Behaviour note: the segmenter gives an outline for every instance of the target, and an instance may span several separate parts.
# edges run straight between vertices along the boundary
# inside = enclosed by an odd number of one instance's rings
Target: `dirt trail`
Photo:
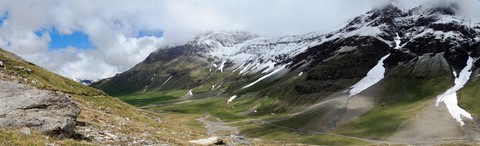
[[[212,120],[208,120],[212,118],[210,117],[212,116],[208,115],[207,116],[199,118],[197,120],[203,123],[207,129],[207,133],[213,137],[219,137],[226,141],[228,145],[233,145],[250,144],[246,139],[244,136],[240,135],[240,132],[237,127],[228,126],[226,123],[222,122],[218,119]]]
[[[227,126],[224,122],[219,122],[218,118],[216,121],[213,121],[207,120],[211,118],[210,114],[209,116],[208,114],[207,116],[196,119],[204,124],[206,129],[207,127],[207,133],[214,136],[221,136],[221,135],[226,133],[235,134],[239,134],[239,132],[237,128],[235,127]]]

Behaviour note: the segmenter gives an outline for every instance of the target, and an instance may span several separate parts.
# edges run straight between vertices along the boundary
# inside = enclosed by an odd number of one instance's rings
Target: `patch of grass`
[[[178,114],[209,114],[219,118],[224,121],[229,122],[244,120],[250,117],[265,119],[281,116],[279,115],[271,116],[271,111],[267,108],[276,102],[276,100],[268,98],[246,97],[238,97],[231,104],[227,104],[228,97],[218,97],[216,98],[211,98],[192,100],[186,101],[183,103],[179,103],[156,107],[146,109],[157,112],[166,112]],[[257,113],[253,113],[253,110],[256,106],[258,111]]]
[[[383,85],[385,88],[381,96],[377,101],[380,103],[390,104],[397,103],[406,103],[406,104],[418,101],[420,100],[433,98],[445,91],[452,86],[454,81],[452,77],[448,76],[449,77],[438,77],[422,78],[418,78],[411,76],[400,76],[402,77],[392,76],[394,77],[389,77],[384,80],[385,85]]]
[[[242,117],[236,114],[229,112],[228,111],[229,107],[226,103],[226,98],[208,98],[206,99],[192,100],[188,102],[180,104],[176,104],[168,105],[161,107],[156,107],[149,109],[158,112],[169,112],[177,114],[210,114],[223,120],[228,121],[233,121],[243,119]]]
[[[137,93],[124,96],[119,96],[118,98],[125,102],[126,102],[135,106],[141,107],[142,106],[160,104],[168,103],[172,101],[176,100],[182,97],[187,94],[188,90],[167,90],[163,91],[157,90],[151,90],[144,93]]]
[[[159,96],[148,98],[138,98],[140,99],[132,98],[120,98],[125,102],[139,107],[149,105],[160,104],[167,101],[173,100],[179,98],[174,96],[170,96],[166,95],[168,96]]]
[[[158,111],[160,112],[163,111],[178,113],[187,114],[201,114],[218,111],[226,108],[226,103],[224,98],[210,98],[206,99],[192,100],[184,103],[168,105],[160,107],[149,108],[149,110]]]
[[[332,135],[304,133],[287,130],[275,127],[268,125],[251,125],[249,126],[241,127],[241,131],[247,135],[247,137],[254,137],[268,139],[301,143],[319,145],[367,145],[372,143],[359,140],[337,136]]]
[[[380,107],[376,107],[371,110],[357,119],[345,125],[341,126],[334,130],[334,133],[349,135],[371,139],[375,139],[379,140],[387,137],[394,133],[402,123],[409,119],[428,105],[425,101],[419,101],[419,102],[408,104],[397,104],[386,106]],[[425,102],[427,104],[421,104]]]
[[[201,131],[205,131],[207,130],[202,122],[192,119],[191,121],[190,119],[187,123],[188,127],[195,130]]]
[[[295,117],[289,117],[288,119],[279,121],[274,123],[274,124],[291,128],[300,129],[304,129],[307,127],[312,131],[319,130],[316,125],[320,125],[319,121],[316,119],[320,119],[324,116],[325,112],[324,109],[320,109],[312,111],[309,112],[294,116]],[[314,122],[313,123],[313,124],[310,123]]]
[[[459,95],[459,105],[464,108],[475,117],[479,118],[480,116],[480,89],[480,81],[478,78],[474,78],[471,82],[467,83],[457,94]]]
[[[63,140],[52,137],[45,136],[35,131],[32,131],[31,135],[25,135],[20,133],[19,130],[11,130],[1,129],[0,127],[0,145],[5,146],[13,146],[20,145],[24,146],[29,145],[31,146],[36,145],[44,145],[51,144],[62,145],[81,146],[92,145],[85,142],[72,140],[70,139],[63,139]]]

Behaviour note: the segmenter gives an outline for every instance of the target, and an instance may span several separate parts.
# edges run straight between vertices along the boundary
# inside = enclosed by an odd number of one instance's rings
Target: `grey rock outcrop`
[[[73,134],[76,123],[76,119],[81,109],[68,97],[50,91],[40,90],[34,88],[27,85],[17,83],[8,81],[0,81],[0,126],[6,128],[19,128],[26,127],[37,130],[43,134],[52,135],[62,138],[69,137]]]

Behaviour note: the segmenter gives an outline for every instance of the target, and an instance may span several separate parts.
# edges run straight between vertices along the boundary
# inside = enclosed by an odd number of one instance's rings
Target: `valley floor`
[[[448,112],[444,106],[434,107],[434,100],[424,100],[419,107],[421,109],[413,118],[405,120],[400,127],[399,126],[394,134],[383,139],[374,139],[346,134],[337,131],[327,132],[323,132],[300,128],[294,128],[278,124],[275,119],[282,119],[280,117],[292,116],[282,114],[274,115],[274,113],[265,115],[246,115],[244,111],[251,110],[248,104],[241,104],[250,102],[245,99],[236,99],[237,104],[231,105],[226,104],[228,97],[180,100],[173,104],[143,106],[147,110],[171,116],[179,122],[183,125],[188,125],[188,129],[194,129],[205,134],[197,139],[187,139],[191,142],[197,140],[205,140],[213,137],[218,138],[229,144],[251,144],[255,145],[286,144],[343,145],[381,145],[385,144],[390,145],[404,145],[415,144],[426,145],[471,143],[471,137],[465,137],[465,135],[476,136],[471,133],[463,133],[468,127],[462,129],[454,119],[449,116]],[[370,109],[368,98],[364,96],[358,96],[351,100],[352,103],[365,103],[350,108],[363,108]],[[314,105],[310,108],[315,108]]]

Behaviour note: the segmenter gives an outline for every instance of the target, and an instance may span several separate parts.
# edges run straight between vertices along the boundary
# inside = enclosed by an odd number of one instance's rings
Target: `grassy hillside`
[[[72,80],[52,73],[32,63],[28,62],[17,56],[13,54],[0,49],[0,60],[5,64],[5,68],[0,68],[7,77],[2,77],[2,79],[11,80],[16,80],[22,83],[31,85],[39,89],[43,89],[55,91],[59,91],[65,93],[78,95],[99,96],[105,96],[106,94],[99,90],[92,88],[87,87]],[[23,66],[27,69],[22,69]]]
[[[103,92],[94,88],[88,87],[66,78],[52,73],[42,68],[24,60],[13,54],[0,49],[0,61],[2,61],[5,67],[0,69],[1,74],[0,79],[18,82],[30,85],[40,89],[61,92],[71,97],[81,108],[81,112],[78,118],[78,123],[76,129],[77,133],[77,138],[90,139],[90,140],[67,139],[61,140],[41,135],[35,132],[31,135],[27,136],[19,134],[18,130],[10,129],[0,129],[0,145],[33,145],[58,144],[73,145],[96,144],[100,143],[87,136],[101,133],[108,132],[121,138],[123,137],[127,139],[117,141],[113,140],[107,140],[101,144],[125,144],[135,140],[154,143],[162,143],[185,144],[185,139],[193,139],[203,135],[202,133],[191,130],[181,125],[177,121],[167,118],[171,115],[160,115],[141,110],[133,106],[124,103],[116,98],[109,97]]]

